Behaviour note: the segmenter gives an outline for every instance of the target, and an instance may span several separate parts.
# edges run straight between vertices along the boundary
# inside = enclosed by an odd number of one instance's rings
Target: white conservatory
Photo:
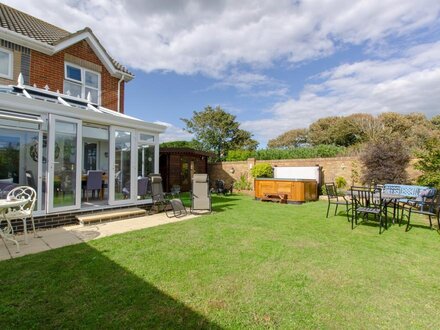
[[[147,196],[138,196],[138,178],[146,176],[151,173],[159,173],[159,134],[165,131],[165,126],[147,122],[96,105],[87,100],[34,87],[19,84],[15,86],[0,86],[0,199],[3,190],[7,190],[9,185],[30,185],[36,189],[38,198],[35,216],[69,212],[80,212],[91,209],[99,209],[151,203]],[[87,174],[91,170],[102,171],[102,188],[97,196],[89,199],[84,197],[84,186]]]

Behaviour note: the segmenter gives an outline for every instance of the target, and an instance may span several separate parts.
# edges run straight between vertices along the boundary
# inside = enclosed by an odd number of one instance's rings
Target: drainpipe
[[[118,99],[117,109],[118,114],[120,111],[120,90],[121,82],[124,80],[125,76],[123,75],[121,75],[121,78],[118,82],[118,94],[117,101]]]

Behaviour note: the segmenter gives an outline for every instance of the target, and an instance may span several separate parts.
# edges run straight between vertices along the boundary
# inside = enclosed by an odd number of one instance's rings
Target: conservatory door
[[[49,165],[48,172],[48,186],[49,190],[48,211],[51,212],[79,209],[81,204],[81,153],[82,125],[81,121],[60,116],[50,115],[49,128],[49,148],[48,161]]]
[[[137,149],[135,143],[135,131],[126,128],[114,127],[110,127],[110,155],[109,178],[109,204],[113,205],[118,204],[126,204],[136,201],[137,195]]]

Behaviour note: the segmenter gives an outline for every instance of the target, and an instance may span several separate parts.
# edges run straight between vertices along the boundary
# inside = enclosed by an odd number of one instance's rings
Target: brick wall
[[[64,72],[64,67],[65,59],[76,64],[80,64],[84,67],[100,72],[101,76],[101,105],[113,110],[117,111],[118,85],[118,79],[111,76],[88,43],[83,40],[51,56],[32,50],[31,55],[30,85],[36,84],[40,89],[48,85],[51,91],[58,91],[63,92]],[[120,107],[122,113],[124,111],[123,95],[124,91],[124,81],[121,84],[121,103]]]
[[[358,184],[360,183],[355,174],[357,172],[359,176],[362,174],[362,168],[357,157],[337,157],[333,158],[294,159],[282,160],[256,160],[251,158],[246,161],[225,162],[213,163],[208,165],[208,171],[211,183],[218,179],[224,180],[227,185],[231,184],[239,179],[241,175],[245,175],[250,182],[254,182],[250,174],[250,170],[255,164],[262,163],[269,163],[272,167],[277,166],[288,166],[297,167],[318,165],[322,167],[323,177],[323,182],[330,182],[334,181],[336,177],[344,177],[349,185]],[[421,174],[413,166],[417,159],[413,159],[407,169],[407,171],[411,181],[414,181]]]
[[[122,210],[128,208],[132,208],[134,205],[127,205],[129,206],[124,206],[108,208],[104,208],[90,209],[82,211],[70,211],[62,213],[56,213],[43,216],[34,217],[34,221],[36,229],[49,229],[67,225],[79,224],[78,219],[77,221],[76,216],[85,215],[83,214],[92,215],[90,214],[106,211]],[[22,220],[12,220],[11,225],[13,226],[14,232],[23,232],[24,230],[23,224]],[[135,206],[138,208],[149,210],[152,204],[141,204]],[[32,224],[29,218],[26,223],[28,234],[32,232]]]

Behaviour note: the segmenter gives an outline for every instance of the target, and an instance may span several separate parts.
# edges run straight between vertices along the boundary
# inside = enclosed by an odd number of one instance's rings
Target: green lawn
[[[415,226],[409,232],[396,224],[380,236],[376,223],[363,224],[352,230],[343,214],[325,220],[326,202],[318,202],[301,205],[283,205],[258,202],[248,197],[234,195],[214,198],[214,214],[190,220],[101,239],[84,244],[67,247],[0,263],[0,328],[162,328],[166,329],[187,328],[280,328],[284,329],[325,328],[379,328],[408,329],[421,328],[440,329],[440,234],[424,226]]]

